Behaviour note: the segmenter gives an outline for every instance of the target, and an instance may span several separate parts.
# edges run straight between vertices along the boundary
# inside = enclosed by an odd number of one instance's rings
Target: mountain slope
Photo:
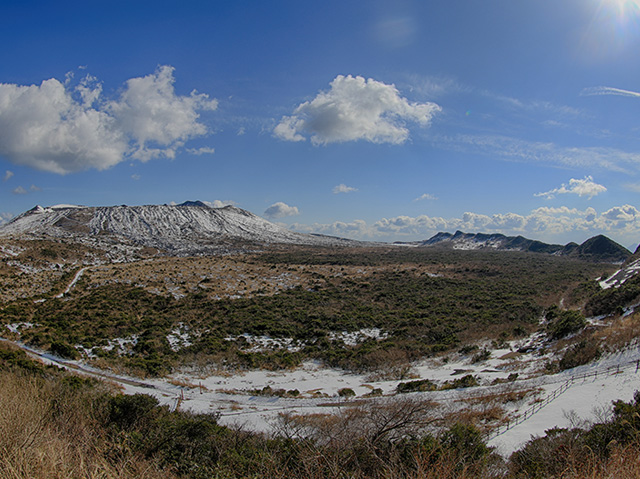
[[[296,233],[234,206],[212,208],[200,202],[187,202],[180,205],[165,205],[90,207],[61,205],[44,208],[37,206],[0,227],[0,235],[42,235],[71,238],[84,242],[101,242],[122,243],[143,247],[151,247],[173,254],[193,254],[218,251],[222,248],[238,247],[240,243],[322,245],[354,244],[355,242],[337,238]]]

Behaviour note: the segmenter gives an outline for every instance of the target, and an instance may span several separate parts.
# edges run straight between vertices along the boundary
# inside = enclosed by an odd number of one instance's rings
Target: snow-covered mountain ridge
[[[433,246],[446,247],[458,250],[489,250],[512,251],[522,251],[551,254],[561,256],[578,257],[582,259],[614,263],[623,263],[631,256],[631,252],[617,243],[603,235],[598,235],[591,238],[579,245],[572,242],[565,245],[549,244],[535,240],[531,240],[521,236],[512,237],[501,234],[467,233],[458,231],[453,234],[449,233],[439,233],[425,241],[409,243],[414,246],[426,247]]]
[[[84,243],[97,241],[129,244],[133,246],[157,248],[167,253],[181,255],[218,252],[222,249],[238,247],[239,243],[319,245],[329,246],[355,244],[356,242],[339,238],[311,235],[294,232],[268,221],[242,209],[232,206],[217,208],[210,207],[203,203],[190,201],[179,205],[160,205],[93,207],[70,205],[59,205],[48,207],[37,206],[0,227],[0,236],[22,235],[70,238]]]

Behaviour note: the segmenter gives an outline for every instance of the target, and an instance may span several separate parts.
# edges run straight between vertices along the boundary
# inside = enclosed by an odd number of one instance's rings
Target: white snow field
[[[505,406],[511,421],[488,435],[488,444],[506,457],[535,436],[544,436],[546,430],[556,427],[568,428],[602,420],[610,413],[614,400],[629,401],[640,387],[640,345],[636,344],[617,353],[608,355],[593,363],[551,375],[543,374],[541,370],[548,357],[533,352],[521,355],[514,361],[514,350],[522,341],[508,348],[492,351],[489,360],[471,364],[470,357],[457,354],[453,360],[450,356],[423,361],[414,365],[413,372],[417,378],[430,379],[438,384],[469,374],[476,376],[482,386],[460,389],[414,393],[409,396],[432,400],[449,408],[465,407],[461,400],[508,391],[533,391],[521,401],[512,402]],[[156,397],[161,404],[194,412],[219,414],[220,424],[255,431],[270,432],[281,413],[307,414],[335,412],[352,400],[393,400],[401,395],[394,394],[400,380],[381,380],[324,367],[310,360],[295,370],[273,372],[258,370],[236,374],[210,373],[184,371],[162,379],[134,379],[103,372],[74,361],[67,361],[26,348],[44,361],[57,364],[84,374],[99,376],[116,384],[127,394],[143,393]],[[262,396],[256,393],[268,386],[272,390],[299,391],[299,397]],[[344,388],[351,388],[357,396],[347,400],[337,393]],[[365,396],[375,388],[382,389],[383,397],[369,399]],[[514,372],[518,373],[517,380],[493,385],[495,380],[506,380]]]

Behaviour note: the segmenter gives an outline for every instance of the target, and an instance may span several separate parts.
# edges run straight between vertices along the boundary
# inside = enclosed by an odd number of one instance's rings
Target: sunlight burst
[[[640,0],[605,0],[604,3],[609,5],[615,9],[619,17],[624,18],[631,14],[636,14],[640,12]]]

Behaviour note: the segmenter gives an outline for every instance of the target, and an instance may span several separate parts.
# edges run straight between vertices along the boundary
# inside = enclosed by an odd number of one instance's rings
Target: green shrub
[[[50,349],[51,353],[65,359],[77,359],[81,356],[76,349],[72,346],[66,342],[61,340],[56,340],[51,342]]]
[[[350,388],[343,388],[338,391],[338,395],[345,398],[352,397],[356,396],[356,393]]]
[[[547,326],[547,333],[551,339],[559,339],[579,331],[586,326],[587,322],[583,314],[578,311],[569,310],[567,311],[562,311],[555,315],[551,321]]]
[[[423,379],[421,380],[417,380],[406,382],[401,382],[397,385],[396,390],[397,393],[420,392],[425,391],[433,391],[437,389],[437,385],[429,379]]]
[[[441,387],[442,390],[454,389],[463,388],[474,387],[479,384],[477,377],[470,375],[466,375],[456,379],[452,381],[448,381],[444,383]]]
[[[562,370],[573,368],[585,364],[589,363],[600,358],[601,352],[597,344],[593,341],[583,340],[569,348],[564,354],[559,363],[559,368]]]

